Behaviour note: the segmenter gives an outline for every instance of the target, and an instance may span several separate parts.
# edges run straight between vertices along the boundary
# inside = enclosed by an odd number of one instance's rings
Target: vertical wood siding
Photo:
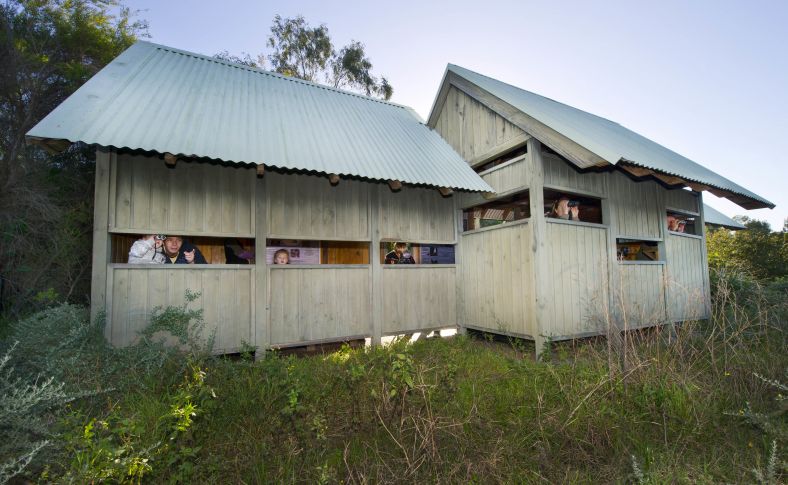
[[[665,213],[661,196],[662,188],[656,183],[652,181],[636,182],[617,172],[609,173],[610,195],[611,203],[615,204],[616,219],[615,224],[617,237],[637,238],[661,238],[661,229],[665,219]]]
[[[268,218],[269,234],[275,237],[287,237],[295,239],[323,239],[360,240],[369,238],[369,228],[368,213],[370,184],[351,180],[341,180],[338,185],[332,187],[327,178],[311,175],[266,173],[268,193]]]
[[[270,268],[270,298],[271,344],[278,345],[371,334],[371,300],[369,280],[369,268],[365,266],[358,268]]]
[[[534,303],[534,294],[531,282],[531,272],[533,272],[530,224],[519,224],[509,227],[501,226],[494,229],[462,235],[462,260],[459,273],[461,298],[459,319],[460,324],[487,329],[493,332],[503,332],[534,337],[535,329],[535,322],[528,321],[526,308]]]
[[[496,167],[481,176],[498,194],[513,191],[519,189],[526,189],[530,184],[531,174],[525,159],[521,159],[511,164],[501,166],[501,168]]]
[[[551,154],[543,154],[544,166],[544,185],[558,187],[563,187],[573,189],[577,189],[602,196],[606,195],[605,192],[605,174],[601,173],[579,173],[568,163],[556,156]]]
[[[393,193],[386,184],[377,184],[371,188],[379,191],[380,201],[380,235],[383,240],[399,240],[413,242],[438,242],[453,243],[455,239],[454,222],[455,222],[454,205],[451,197],[442,197],[436,189],[428,189],[413,187],[405,187],[399,191]]]
[[[521,129],[453,86],[449,90],[446,101],[442,109],[436,124],[435,129],[464,159],[469,160],[492,151],[495,147],[503,144],[515,137],[524,133]]]
[[[454,267],[408,266],[410,267],[384,267],[382,273],[382,284],[381,288],[383,303],[382,310],[383,333],[411,332],[425,329],[452,326],[456,325],[456,271]]]
[[[617,268],[619,281],[620,294],[614,296],[613,301],[627,328],[637,328],[665,322],[664,266],[658,265],[620,264]]]
[[[548,297],[543,307],[539,308],[539,315],[545,335],[568,336],[602,330],[602,312],[608,300],[608,254],[606,229],[572,224],[565,224],[548,221],[546,228],[545,253],[547,273],[543,275],[536,275],[537,282],[546,286]]]
[[[186,289],[201,293],[201,297],[189,305],[194,309],[202,308],[206,324],[205,335],[216,331],[214,351],[218,353],[237,351],[243,341],[252,342],[252,305],[251,284],[254,268],[188,269],[166,265],[139,267],[111,267],[107,270],[111,273],[108,279],[111,285],[107,293],[111,295],[110,325],[109,338],[112,345],[123,346],[134,343],[138,338],[138,333],[148,325],[151,314],[155,307],[178,306],[183,304]]]
[[[254,169],[181,161],[173,168],[167,167],[162,159],[137,155],[119,154],[115,166],[110,215],[110,231],[123,232],[167,232],[197,235],[231,235],[252,237],[254,233],[252,213],[252,204],[255,176]]]
[[[703,267],[704,263],[703,254],[703,241],[699,238],[671,235],[666,238],[667,275],[666,279],[667,291],[668,316],[672,321],[688,320],[707,317],[706,312],[706,306],[709,296],[706,288]]]
[[[670,208],[683,210],[696,213],[698,212],[698,198],[696,194],[690,191],[677,189],[673,190],[665,190],[666,206]]]

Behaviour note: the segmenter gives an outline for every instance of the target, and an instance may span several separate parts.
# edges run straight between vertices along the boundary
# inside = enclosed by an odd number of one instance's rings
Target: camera
[[[160,240],[161,241],[165,240],[167,236],[162,234],[158,234],[154,236],[155,241],[156,240]]]

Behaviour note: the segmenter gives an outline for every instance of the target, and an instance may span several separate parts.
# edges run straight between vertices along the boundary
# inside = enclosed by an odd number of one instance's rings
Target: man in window
[[[384,264],[415,264],[415,261],[411,253],[407,251],[407,244],[403,242],[396,242],[393,250],[386,254],[385,257]]]
[[[178,236],[168,236],[164,241],[165,264],[208,264],[199,249],[187,242],[184,242],[182,237]]]

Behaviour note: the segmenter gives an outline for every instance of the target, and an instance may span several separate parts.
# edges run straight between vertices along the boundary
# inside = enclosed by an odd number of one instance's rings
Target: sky
[[[128,6],[149,23],[150,41],[207,55],[221,52],[259,54],[268,52],[266,45],[273,17],[303,15],[311,25],[326,24],[337,49],[354,40],[364,43],[377,75],[385,75],[395,89],[392,101],[412,107],[426,120],[448,62],[456,64],[619,123],[715,171],[776,204],[776,208],[747,211],[729,201],[704,192],[704,201],[729,216],[742,215],[768,221],[774,230],[782,229],[788,208],[788,1],[668,0],[655,1],[627,0],[416,1],[404,0],[386,3],[351,1],[242,1],[126,0]]]

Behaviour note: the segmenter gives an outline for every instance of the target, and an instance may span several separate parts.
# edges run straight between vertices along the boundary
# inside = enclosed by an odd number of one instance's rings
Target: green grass
[[[766,456],[770,439],[742,419],[724,413],[740,409],[748,400],[754,408],[767,409],[773,396],[744,368],[735,363],[721,374],[707,361],[682,374],[673,360],[642,355],[634,370],[612,377],[592,344],[576,349],[559,360],[539,363],[520,357],[505,345],[458,337],[450,339],[435,339],[386,349],[344,350],[329,355],[298,358],[273,355],[260,363],[212,358],[202,363],[208,385],[216,395],[199,407],[187,445],[200,447],[184,478],[193,482],[439,482],[609,482],[633,480],[632,455],[650,482],[752,480],[750,470]],[[139,387],[107,400],[107,409],[138,420],[143,429],[139,443],[155,443],[165,434],[162,419],[182,376],[151,376]],[[171,478],[171,471],[154,456],[151,461],[153,482]],[[787,362],[775,363],[771,355],[767,366],[776,369]],[[741,365],[752,365],[752,355]]]
[[[388,348],[350,349],[309,357],[284,356],[272,351],[264,360],[212,358],[196,353],[167,352],[156,346],[117,350],[100,347],[100,326],[87,326],[73,307],[57,309],[17,325],[16,336],[32,371],[70,369],[57,375],[69,388],[101,391],[72,402],[67,410],[50,415],[55,445],[26,471],[28,478],[59,482],[121,481],[200,483],[541,483],[654,483],[781,482],[786,476],[784,448],[788,427],[782,390],[755,375],[785,383],[788,366],[784,295],[771,302],[748,296],[744,302],[734,293],[721,300],[719,290],[711,322],[683,324],[676,333],[654,329],[633,333],[613,360],[603,338],[553,344],[542,362],[533,361],[530,345],[516,340],[460,337],[427,339],[409,345],[399,341]],[[74,342],[49,357],[39,339]],[[609,369],[609,361],[626,363]]]

